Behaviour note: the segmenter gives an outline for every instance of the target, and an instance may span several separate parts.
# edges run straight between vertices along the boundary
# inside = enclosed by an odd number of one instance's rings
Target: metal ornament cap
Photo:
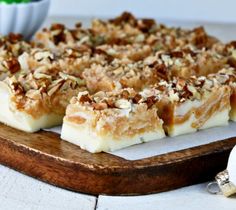
[[[217,174],[217,176],[215,178],[217,182],[220,189],[224,196],[228,197],[236,193],[236,186],[230,179],[229,173],[227,169]]]

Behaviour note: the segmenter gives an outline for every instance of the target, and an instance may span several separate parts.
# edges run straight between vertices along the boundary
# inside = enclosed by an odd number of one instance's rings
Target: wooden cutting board
[[[76,146],[64,141],[61,141],[59,135],[51,132],[42,131],[32,134],[26,133],[4,125],[0,124],[0,163],[33,177],[46,182],[57,186],[75,191],[91,194],[124,195],[147,194],[157,192],[165,191],[213,179],[218,172],[226,168],[227,159],[231,150],[236,143],[236,138],[232,138],[196,147],[140,160],[130,161],[106,153],[92,154],[83,150]]]

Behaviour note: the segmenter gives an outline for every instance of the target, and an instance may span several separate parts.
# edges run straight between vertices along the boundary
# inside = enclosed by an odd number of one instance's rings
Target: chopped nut
[[[62,84],[60,83],[54,86],[48,91],[48,95],[51,96],[60,89],[60,88]]]
[[[164,61],[165,65],[165,66],[169,66],[173,65],[173,61],[170,57],[169,55],[161,55],[161,59]]]
[[[64,30],[65,28],[66,27],[62,24],[61,24],[55,23],[57,24],[52,24],[51,28],[49,29],[52,30]]]
[[[82,23],[80,22],[79,22],[75,24],[76,29],[77,28],[81,28],[82,27]]]
[[[39,51],[35,53],[34,56],[36,60],[40,61],[44,59],[48,59],[53,60],[54,58],[54,56],[51,52],[47,51]]]
[[[172,90],[169,91],[169,96],[171,101],[178,101],[179,99],[179,97],[177,93],[173,93],[175,92]]]
[[[97,103],[103,100],[106,96],[105,92],[101,91],[98,92],[93,95],[94,102],[95,101]]]
[[[74,81],[77,82],[78,85],[85,85],[85,80],[78,78],[80,77],[75,77],[71,75],[63,73],[64,72],[59,72],[60,77],[64,79],[64,80],[68,80],[69,79]]]
[[[22,40],[23,38],[24,37],[20,34],[18,34],[10,33],[9,36],[9,41],[13,43],[15,43]]]
[[[33,89],[29,90],[26,92],[26,97],[36,100],[40,100],[41,98],[41,94],[39,90],[31,90]]]
[[[145,38],[144,34],[138,34],[136,37],[136,42],[142,42],[146,39]]]
[[[103,102],[99,102],[101,103],[93,103],[92,106],[95,110],[103,110],[107,108],[108,108],[107,104]]]
[[[194,86],[190,85],[187,85],[187,89],[191,92],[193,96],[196,95],[197,91],[195,87],[194,89]]]
[[[138,103],[141,101],[142,97],[140,94],[136,94],[133,99],[133,102],[137,104]]]
[[[121,94],[121,97],[125,99],[129,99],[130,94],[129,93],[127,90],[123,90]]]
[[[149,108],[150,108],[155,104],[157,100],[155,96],[151,96],[146,99],[146,103],[148,107]]]
[[[169,53],[170,56],[176,58],[183,58],[183,52],[179,51],[173,51]]]
[[[6,65],[10,72],[13,74],[19,71],[21,68],[20,64],[16,58],[10,58],[10,59],[6,61]]]
[[[183,79],[180,78],[177,80],[176,87],[177,90],[182,90],[186,84],[186,81]]]
[[[228,64],[232,67],[236,67],[236,56],[235,58],[233,57],[229,57],[227,61],[227,65]]]
[[[168,71],[167,67],[163,64],[156,64],[154,67],[154,68],[156,72],[157,77],[161,79],[167,80],[168,78]]]
[[[34,72],[34,76],[36,79],[40,79],[44,78],[48,79],[52,79],[52,77],[53,76],[42,73],[38,72]]]
[[[114,101],[111,99],[107,99],[106,102],[109,108],[115,108],[116,107]]]
[[[85,102],[91,103],[92,101],[92,100],[88,94],[84,94],[86,95],[81,95],[79,101],[82,103],[87,103]]]
[[[128,100],[124,99],[120,99],[115,102],[115,106],[118,108],[125,109],[130,109],[131,108],[131,104]]]

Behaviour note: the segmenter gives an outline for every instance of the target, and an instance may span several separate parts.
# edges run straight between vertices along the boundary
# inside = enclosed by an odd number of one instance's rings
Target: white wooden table
[[[232,210],[236,209],[236,196],[229,198],[225,198],[220,195],[211,195],[206,192],[206,183],[183,188],[173,191],[150,195],[142,196],[106,196],[100,195],[97,197],[73,192],[55,187],[22,174],[6,167],[0,165],[0,210],[55,210],[95,210],[108,210],[112,209],[117,210],[141,210],[145,209],[150,210],[197,210],[201,209],[208,210],[216,209],[227,210]],[[204,24],[204,25],[209,33],[215,35],[225,41],[236,39],[236,25],[231,25],[209,24]],[[75,21],[79,19],[83,21],[87,26],[89,22],[88,18],[76,18],[50,17],[45,24],[47,25],[52,22],[62,22],[70,26],[72,26]],[[190,27],[198,25],[202,23],[177,23],[173,21],[168,21],[169,24],[174,25],[180,25],[186,27]]]

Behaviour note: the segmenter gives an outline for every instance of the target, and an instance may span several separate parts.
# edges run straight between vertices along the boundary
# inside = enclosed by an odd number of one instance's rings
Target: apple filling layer
[[[68,105],[71,97],[78,94],[79,91],[84,89],[76,81],[68,78],[61,77],[62,75],[58,75],[57,79],[53,79],[52,76],[36,72],[38,73],[24,75],[8,77],[3,81],[0,82],[0,93],[2,100],[0,104],[1,109],[0,122],[1,122],[21,130],[29,132],[35,132],[42,128],[47,128],[62,124],[62,120],[65,113],[66,106]]]
[[[144,100],[131,89],[125,89],[117,92],[99,92],[91,96],[86,92],[80,93],[78,97],[73,97],[70,104],[67,108],[66,114],[63,123],[61,138],[77,145],[91,152],[111,151],[132,145],[157,139],[163,138],[165,135],[162,125],[162,121],[157,114],[157,107],[151,102],[152,98]]]

